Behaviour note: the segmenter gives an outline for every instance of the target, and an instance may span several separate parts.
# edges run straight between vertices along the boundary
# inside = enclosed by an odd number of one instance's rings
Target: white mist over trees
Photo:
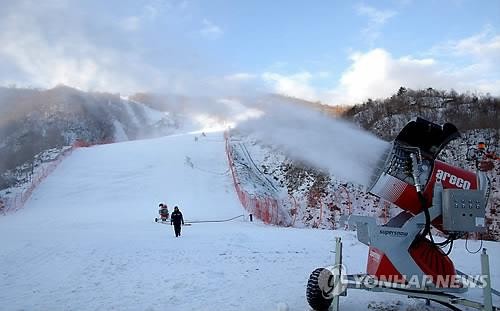
[[[319,112],[303,106],[295,105],[277,99],[267,103],[263,108],[263,115],[259,118],[252,118],[242,123],[238,128],[242,133],[247,133],[265,144],[269,144],[285,152],[291,158],[301,161],[346,180],[367,186],[376,164],[389,146],[388,143],[368,132],[359,128],[354,124],[341,119],[325,115]]]

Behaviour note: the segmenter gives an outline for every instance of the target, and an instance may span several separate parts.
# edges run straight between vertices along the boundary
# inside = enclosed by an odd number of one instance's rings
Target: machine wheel
[[[308,281],[306,291],[306,297],[309,304],[311,308],[317,311],[326,311],[330,306],[333,300],[333,298],[328,299],[323,296],[323,292],[319,285],[320,281],[319,278],[322,271],[328,269],[322,268],[316,268],[311,274]],[[326,276],[333,277],[332,273],[328,274],[323,273],[321,276],[322,278]],[[321,282],[326,282],[329,280],[321,280]]]
[[[155,218],[155,222],[158,222],[158,218]]]

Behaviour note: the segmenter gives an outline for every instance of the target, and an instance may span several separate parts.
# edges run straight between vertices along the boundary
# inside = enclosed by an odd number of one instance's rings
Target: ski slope
[[[203,137],[198,134],[189,134],[78,149],[57,168],[36,190],[24,209],[0,219],[0,310],[275,310],[279,309],[306,310],[305,287],[309,273],[317,267],[330,265],[333,261],[334,238],[341,235],[344,240],[344,261],[350,274],[363,272],[366,262],[367,248],[356,241],[355,232],[284,228],[264,225],[258,222],[251,223],[240,218],[234,221],[221,223],[199,223],[183,227],[182,238],[175,238],[170,225],[154,223],[159,202],[166,202],[171,210],[175,204],[180,207],[186,221],[227,219],[245,213],[237,199],[227,167],[222,133],[216,132]],[[342,299],[342,310],[362,310],[371,305],[373,310],[418,310],[424,307],[424,302],[396,296],[350,290],[348,297]],[[461,270],[471,273],[478,272],[479,255],[464,255],[463,242],[459,241],[452,256]],[[493,259],[491,267],[495,286],[500,285],[500,270],[494,258],[500,256],[500,247],[494,243],[485,243]],[[473,291],[468,295],[479,298],[481,292]],[[445,310],[433,305],[430,309]],[[469,247],[478,247],[474,241]]]

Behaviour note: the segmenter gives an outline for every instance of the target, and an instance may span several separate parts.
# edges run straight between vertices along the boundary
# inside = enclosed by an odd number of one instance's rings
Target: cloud
[[[91,28],[87,28],[79,13],[72,10],[66,1],[37,6],[30,1],[20,1],[17,5],[2,13],[0,17],[0,26],[3,30],[0,34],[0,58],[11,64],[16,69],[5,72],[0,69],[0,83],[8,81],[13,74],[34,86],[41,87],[51,87],[57,84],[66,84],[83,89],[116,90],[131,90],[147,85],[142,83],[134,77],[146,74],[153,78],[159,75],[155,70],[142,62],[138,55],[120,48],[96,43],[88,34]],[[133,27],[133,20],[128,26]]]
[[[163,3],[150,3],[145,5],[139,10],[139,14],[125,17],[120,19],[118,23],[121,28],[126,31],[133,32],[137,31],[143,27],[145,23],[150,22],[154,22],[160,14],[164,11],[170,10],[170,11],[174,9],[168,1]],[[180,6],[182,11],[182,6]]]
[[[461,92],[474,91],[496,95],[500,95],[500,75],[499,71],[500,61],[496,56],[500,55],[499,44],[499,37],[493,33],[487,35],[480,34],[448,43],[438,49],[440,53],[429,54],[423,57],[418,57],[411,55],[396,57],[386,50],[379,48],[372,49],[365,52],[354,52],[349,57],[350,64],[340,75],[339,81],[329,81],[330,85],[324,85],[329,76],[327,72],[317,72],[313,73],[306,71],[288,75],[272,72],[265,72],[261,77],[272,91],[281,94],[329,104],[353,104],[360,103],[370,98],[384,98],[392,95],[402,86],[415,89],[424,89],[430,87],[441,89],[454,89]],[[450,61],[452,53],[464,59]],[[323,87],[319,87],[317,82],[321,80]]]
[[[224,79],[230,81],[245,81],[252,80],[258,77],[257,76],[257,75],[249,73],[243,72],[239,73],[237,73],[225,76]]]
[[[409,56],[396,59],[393,58],[390,53],[382,49],[374,49],[365,53],[355,53],[351,55],[351,65],[342,75],[340,79],[339,84],[334,90],[330,91],[331,101],[338,103],[353,103],[362,101],[368,98],[376,98],[388,96],[392,94],[401,86],[416,87],[423,87],[434,86],[437,81],[435,76],[436,68],[434,59],[415,59]]]
[[[121,27],[125,30],[128,31],[137,31],[140,27],[141,22],[141,18],[137,16],[128,16],[130,17],[123,18],[120,22]]]
[[[223,30],[217,25],[207,19],[202,20],[203,26],[200,32],[203,37],[210,39],[216,39],[220,37],[223,33]]]
[[[288,96],[295,97],[308,100],[317,100],[319,96],[317,91],[311,84],[313,77],[312,73],[306,72],[302,72],[290,75],[284,75],[276,73],[270,72],[264,72],[261,77],[265,83],[267,83],[271,90],[277,93],[282,94]]]
[[[392,95],[401,86],[417,89],[430,87],[444,89],[454,89],[458,91],[472,91],[489,92],[493,94],[500,94],[500,86],[498,78],[490,78],[482,65],[477,63],[458,68],[433,58],[417,58],[410,56],[394,57],[387,51],[383,49],[374,49],[364,53],[355,53],[351,55],[351,64],[348,69],[344,71],[337,87],[328,92],[326,99],[327,103],[346,104],[358,103],[369,98],[382,98]]]
[[[151,4],[148,4],[144,6],[144,11],[143,15],[146,16],[151,19],[155,19],[158,15],[160,10],[159,9],[159,8]]]
[[[479,33],[457,40],[451,40],[432,48],[428,54],[440,56],[465,57],[471,56],[476,60],[482,62],[491,62],[489,63],[500,65],[500,58],[497,56],[500,55],[500,36],[492,27],[488,26]]]
[[[481,58],[485,57],[489,58],[493,58],[498,60],[500,53],[500,34],[490,38],[485,33],[479,35],[470,37],[459,41],[454,47],[458,54],[466,55],[471,54]]]
[[[460,40],[456,42],[453,47],[458,53],[463,54],[471,54],[480,55],[484,54],[484,49],[489,54],[492,52],[500,52],[500,36],[496,36],[489,38],[488,32],[482,32],[482,33]]]
[[[368,17],[368,25],[360,31],[364,37],[366,37],[369,43],[372,44],[380,37],[381,33],[381,28],[388,20],[397,15],[397,12],[393,10],[383,10],[377,9],[373,7],[362,3],[356,6],[355,9],[358,15]]]
[[[370,21],[372,24],[381,25],[385,24],[388,20],[397,14],[397,12],[393,10],[380,10],[365,4],[361,4],[356,7],[357,14],[368,17]]]
[[[195,54],[193,47],[186,40],[189,26],[185,2],[173,5],[168,1],[152,1],[146,5],[133,7],[138,12],[137,16],[121,16],[111,12],[104,12],[98,3],[92,7],[76,6],[71,0],[46,1],[39,3],[32,0],[21,0],[5,4],[0,13],[0,85],[16,84],[20,86],[28,86],[48,88],[58,84],[65,84],[82,89],[126,93],[149,90],[178,93],[191,91],[201,84],[200,80],[207,76],[202,63],[204,59],[203,55]],[[186,65],[193,69],[185,71]],[[168,58],[163,52],[168,50]],[[150,27],[160,25],[164,28]]]

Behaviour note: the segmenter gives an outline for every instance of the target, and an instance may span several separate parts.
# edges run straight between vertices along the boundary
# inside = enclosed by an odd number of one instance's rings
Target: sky
[[[52,0],[39,1],[25,0],[0,0],[0,85],[9,86],[47,88],[63,84],[86,90],[117,92],[128,94],[145,91],[191,95],[234,95],[272,92],[333,105],[354,104],[365,100],[390,96],[402,86],[416,89],[429,87],[500,96],[500,1],[434,0],[341,1],[187,0],[100,1]]]

